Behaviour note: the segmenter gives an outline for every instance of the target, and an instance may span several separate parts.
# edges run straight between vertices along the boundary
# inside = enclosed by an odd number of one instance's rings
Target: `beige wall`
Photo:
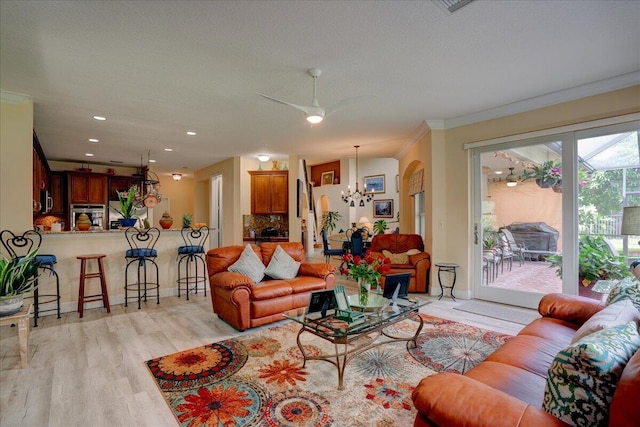
[[[222,175],[223,185],[222,197],[223,201],[223,217],[222,246],[242,244],[242,220],[241,193],[247,189],[243,187],[241,176],[241,159],[238,157],[233,157],[199,170],[195,172],[195,179],[198,195],[204,195],[202,199],[199,198],[195,200],[195,211],[199,215],[206,216],[206,222],[210,224],[209,214],[210,177],[217,175]]]
[[[401,176],[409,164],[416,160],[422,161],[426,164],[425,172],[430,169],[432,180],[430,184],[431,192],[433,240],[432,263],[443,262],[454,262],[460,264],[456,286],[456,290],[467,296],[472,295],[470,284],[470,249],[473,243],[469,214],[470,194],[469,176],[470,166],[469,152],[464,150],[463,145],[468,143],[596,120],[640,112],[640,86],[632,87],[518,114],[442,131],[431,130],[430,137],[425,137],[417,143],[423,148],[412,148],[401,160]],[[433,280],[436,269],[432,269],[432,290],[438,286]]]
[[[17,232],[32,228],[32,151],[33,129],[33,101],[28,97],[2,92],[0,96],[0,230],[9,229]]]

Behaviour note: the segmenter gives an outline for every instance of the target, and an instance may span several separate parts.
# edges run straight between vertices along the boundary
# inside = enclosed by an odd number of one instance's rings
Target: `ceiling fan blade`
[[[279,103],[292,107],[301,111],[309,115],[310,107],[302,106],[284,101],[277,99],[261,93],[257,92],[255,92],[259,95],[265,98],[273,101]]]
[[[343,99],[334,104],[330,106],[325,108],[325,114],[327,115],[348,105],[351,104],[364,101],[370,99],[375,98],[375,95],[360,95],[362,96],[357,96]]]

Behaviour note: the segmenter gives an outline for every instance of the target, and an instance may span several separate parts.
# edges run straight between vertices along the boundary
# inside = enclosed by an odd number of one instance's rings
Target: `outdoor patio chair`
[[[503,228],[499,232],[500,234],[500,238],[503,243],[503,247],[506,245],[509,249],[509,251],[514,255],[512,256],[517,258],[521,267],[524,260],[524,255],[526,248],[523,243],[517,243],[510,230]]]

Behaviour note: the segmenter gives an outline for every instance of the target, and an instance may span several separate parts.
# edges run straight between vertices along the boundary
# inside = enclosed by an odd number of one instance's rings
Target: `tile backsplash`
[[[262,230],[268,227],[273,227],[279,232],[279,236],[283,237],[287,235],[289,230],[288,217],[284,215],[243,215],[243,237],[250,237],[250,230],[253,229],[258,237]]]

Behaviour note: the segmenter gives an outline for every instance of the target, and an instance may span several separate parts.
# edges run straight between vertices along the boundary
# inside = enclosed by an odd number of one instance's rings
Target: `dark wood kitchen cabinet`
[[[119,201],[117,192],[120,191],[120,192],[127,191],[133,184],[135,178],[131,176],[110,176],[108,179],[108,187],[109,185],[108,195],[109,201]]]
[[[107,176],[100,174],[67,172],[69,204],[96,204],[105,205],[107,201]]]
[[[251,213],[255,215],[258,214],[288,214],[288,171],[249,171],[251,178]]]
[[[59,216],[63,218],[66,214],[65,187],[64,174],[60,172],[52,172],[50,176],[50,195],[52,199],[52,207],[50,212],[52,215]]]

